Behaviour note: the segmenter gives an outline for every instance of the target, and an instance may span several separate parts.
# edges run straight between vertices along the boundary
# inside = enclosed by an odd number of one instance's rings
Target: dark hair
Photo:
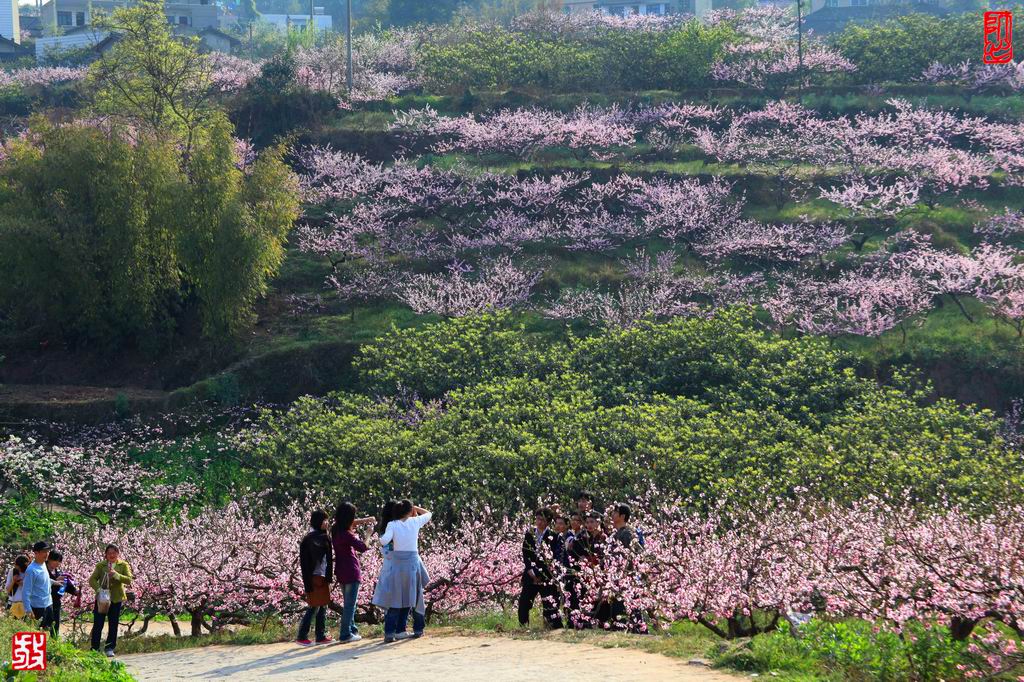
[[[575,517],[579,517],[582,522],[583,519],[583,514],[578,511],[574,511],[569,514],[569,518]]]
[[[355,519],[356,511],[354,505],[349,502],[342,502],[337,505],[334,518],[334,525],[333,529],[334,533],[340,533],[350,529]]]
[[[319,509],[312,512],[310,518],[310,525],[315,530],[320,530],[324,521],[328,518],[328,514],[324,511]]]
[[[577,501],[581,499],[586,499],[594,503],[595,497],[593,493],[585,490],[580,490],[582,491],[578,492],[574,499]]]
[[[569,517],[567,515],[563,514],[559,514],[555,516],[555,521],[560,521],[558,520],[564,521],[568,525],[569,521]]]
[[[376,533],[379,535],[383,535],[389,522],[395,518],[395,508],[399,503],[394,500],[387,500],[381,508],[380,518],[375,529]]]
[[[410,513],[413,509],[413,505],[411,501],[407,499],[404,499],[397,503],[394,512],[394,519],[401,519]]]
[[[541,507],[534,510],[534,516],[543,516],[546,520],[549,525],[552,522],[554,517],[552,511],[547,507]]]
[[[24,555],[20,555],[15,559],[14,563],[16,568],[22,571],[26,570],[30,562],[28,557]]]
[[[619,504],[614,506],[614,511],[623,516],[626,521],[630,520],[631,512],[631,508],[626,504]]]
[[[51,550],[48,556],[48,560],[63,562],[63,555],[60,551],[56,550]]]
[[[603,520],[601,514],[595,511],[591,511],[586,514],[586,519],[594,519],[600,522]]]
[[[121,552],[120,551],[119,547],[113,544],[109,544],[105,547],[104,552],[105,555],[109,550],[113,549],[119,552]]]

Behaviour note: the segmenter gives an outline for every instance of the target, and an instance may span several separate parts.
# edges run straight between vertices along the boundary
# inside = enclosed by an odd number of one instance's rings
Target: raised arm
[[[132,572],[130,566],[131,565],[124,561],[124,573],[111,569],[111,580],[122,585],[130,585],[133,579]]]
[[[425,509],[418,507],[414,507],[414,512],[417,514],[411,520],[417,528],[421,527],[430,521],[432,517],[432,513]]]
[[[384,534],[380,538],[380,544],[383,546],[387,545],[388,543],[392,541],[394,532],[394,521],[390,521],[387,525]]]

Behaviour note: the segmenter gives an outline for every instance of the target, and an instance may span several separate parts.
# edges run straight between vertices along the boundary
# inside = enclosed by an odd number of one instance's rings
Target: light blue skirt
[[[418,553],[411,551],[393,551],[384,553],[384,560],[371,603],[381,608],[411,608],[421,614],[425,613],[424,589],[429,581],[429,577]]]

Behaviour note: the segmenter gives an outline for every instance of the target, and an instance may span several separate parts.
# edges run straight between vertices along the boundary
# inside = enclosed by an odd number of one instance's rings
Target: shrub
[[[904,15],[885,22],[867,25],[850,24],[835,40],[836,46],[845,57],[858,65],[854,77],[864,82],[906,82],[918,78],[923,71],[934,62],[954,64],[969,60],[973,62],[978,60],[978,33],[982,22],[979,13],[967,13],[960,15],[941,18],[923,14]]]
[[[436,89],[455,93],[467,88],[538,88],[564,92],[597,90],[682,89],[707,85],[711,65],[719,55],[732,30],[725,26],[708,27],[695,20],[665,30],[649,31],[607,29],[579,35],[540,35],[491,26],[483,27],[471,25],[439,34],[420,48],[418,69],[426,84]]]
[[[121,662],[108,659],[97,652],[83,651],[70,642],[59,639],[49,638],[47,644],[47,668],[44,679],[50,682],[132,682],[133,678]],[[26,630],[26,621],[0,616],[0,661],[4,661],[0,669],[0,677],[6,680],[14,679],[27,681],[35,679],[35,673],[16,673],[10,669],[11,651],[11,637],[17,632]]]
[[[370,508],[394,494],[411,494],[450,516],[482,500],[498,510],[514,510],[550,493],[567,496],[583,486],[611,499],[644,494],[654,483],[665,493],[738,503],[760,498],[766,490],[781,495],[802,493],[846,501],[874,494],[939,503],[947,499],[993,504],[1021,486],[1022,465],[997,437],[998,421],[989,413],[960,408],[947,400],[930,404],[923,393],[879,386],[851,373],[848,356],[810,339],[787,340],[754,330],[746,312],[732,311],[708,320],[679,320],[539,347],[521,330],[493,317],[442,322],[419,330],[393,331],[364,349],[357,364],[370,396],[338,393],[325,400],[301,399],[284,412],[269,412],[242,450],[250,475],[281,498],[301,497],[307,488],[326,490]],[[426,403],[409,398],[409,390],[440,401]]]
[[[508,313],[486,316],[458,318],[425,327],[393,330],[373,343],[362,347],[354,363],[364,389],[372,395],[393,395],[404,390],[427,400],[437,398],[453,389],[480,383],[500,377],[539,376],[552,369],[557,361],[546,352],[541,339],[527,336],[522,326],[512,323]]]

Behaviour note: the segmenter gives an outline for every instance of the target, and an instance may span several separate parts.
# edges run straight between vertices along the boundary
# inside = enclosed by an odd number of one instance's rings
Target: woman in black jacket
[[[333,639],[326,634],[326,608],[330,601],[330,584],[333,578],[334,565],[332,543],[328,531],[329,518],[326,512],[319,510],[312,512],[310,521],[311,531],[302,538],[299,548],[299,559],[306,601],[308,605],[301,620],[296,642],[305,647],[313,644],[308,637],[310,628],[315,617],[316,644],[332,643]]]

